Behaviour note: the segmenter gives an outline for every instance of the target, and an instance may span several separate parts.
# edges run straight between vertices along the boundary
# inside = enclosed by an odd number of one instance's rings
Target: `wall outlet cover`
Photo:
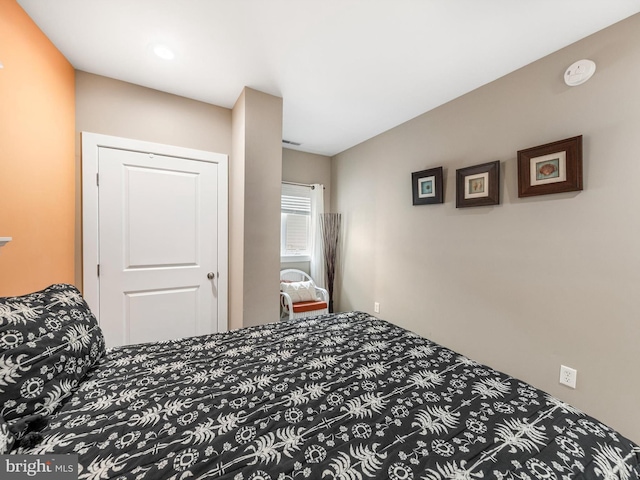
[[[559,383],[567,386],[574,389],[576,388],[577,378],[577,370],[567,366],[561,365],[560,372],[560,376]]]

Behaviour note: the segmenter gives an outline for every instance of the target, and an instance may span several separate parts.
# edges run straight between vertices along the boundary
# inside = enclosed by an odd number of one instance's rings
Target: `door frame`
[[[218,263],[218,273],[217,284],[218,332],[228,331],[228,155],[194,149],[81,131],[82,171],[82,196],[83,296],[99,322],[100,304],[98,267],[99,263],[99,201],[98,172],[99,148],[111,148],[213,163],[218,163],[218,249],[217,253]]]

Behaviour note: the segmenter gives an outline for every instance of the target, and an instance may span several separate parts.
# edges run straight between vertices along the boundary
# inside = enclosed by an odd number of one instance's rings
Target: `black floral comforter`
[[[261,326],[214,335],[111,349],[73,395],[50,419],[41,443],[16,453],[79,453],[81,479],[281,479],[462,479],[637,479],[640,474],[640,448],[613,430],[550,395],[391,324],[362,313],[348,313]]]

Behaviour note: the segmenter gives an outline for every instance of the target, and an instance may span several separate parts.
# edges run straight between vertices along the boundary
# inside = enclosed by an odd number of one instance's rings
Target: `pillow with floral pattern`
[[[9,453],[15,442],[15,439],[13,435],[9,430],[9,426],[8,425],[2,416],[0,416],[0,454],[4,454]]]
[[[70,395],[89,370],[98,362],[105,350],[104,339],[95,317],[77,289],[73,285],[57,284],[38,292],[16,297],[0,297],[0,396],[3,400],[0,414],[10,426],[34,415],[48,416]]]

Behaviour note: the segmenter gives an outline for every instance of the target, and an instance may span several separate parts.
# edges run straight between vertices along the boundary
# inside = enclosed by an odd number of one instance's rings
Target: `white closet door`
[[[218,328],[217,304],[218,240],[218,164],[183,158],[101,147],[98,151],[99,186],[98,190],[99,270],[99,321],[109,346],[164,340],[216,332]]]

